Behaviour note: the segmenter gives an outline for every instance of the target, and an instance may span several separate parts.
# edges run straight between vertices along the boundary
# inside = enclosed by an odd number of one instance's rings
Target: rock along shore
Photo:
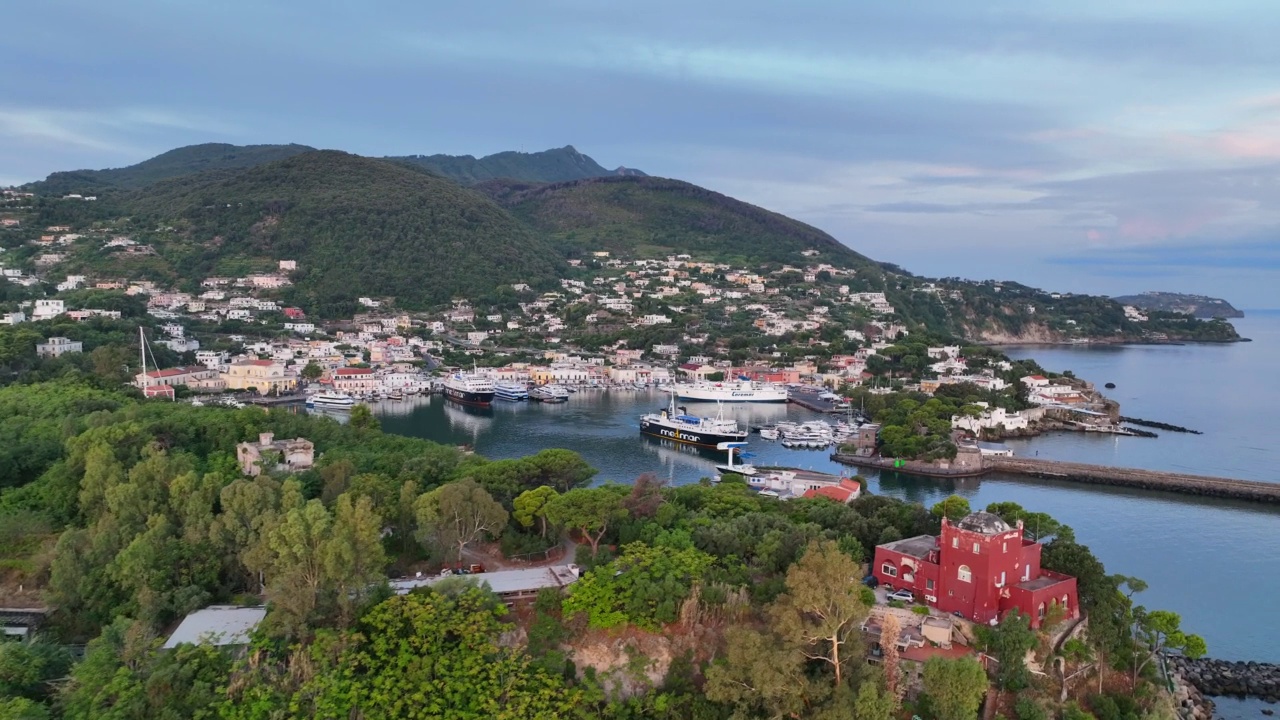
[[[1258,698],[1269,703],[1280,702],[1280,665],[1247,661],[1228,661],[1205,658],[1193,660],[1178,656],[1168,656],[1167,660],[1172,670],[1180,674],[1185,681],[1205,696],[1225,696]]]

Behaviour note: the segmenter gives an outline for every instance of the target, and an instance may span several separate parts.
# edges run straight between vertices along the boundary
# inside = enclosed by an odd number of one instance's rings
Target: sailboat
[[[147,354],[149,347],[145,337],[144,329],[139,325],[141,372],[137,382],[145,397],[149,398],[158,397],[176,400],[176,394],[173,386],[166,384],[160,379],[160,372],[152,352],[152,364],[155,368],[155,373],[149,373],[147,367]]]

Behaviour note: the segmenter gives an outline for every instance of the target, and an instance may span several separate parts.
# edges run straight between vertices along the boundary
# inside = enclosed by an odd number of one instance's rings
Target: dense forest
[[[1006,502],[987,508],[1010,522],[1032,518],[1045,567],[1078,577],[1081,606],[1092,617],[1086,638],[1061,649],[1064,674],[1032,676],[1023,659],[1029,650],[1043,663],[1055,650],[1017,614],[977,635],[977,645],[1000,662],[990,677],[973,659],[934,658],[914,672],[888,653],[874,666],[862,659],[885,636],[867,637],[860,628],[874,611],[871,591],[859,583],[875,544],[938,530],[940,519],[968,513],[964,498],[950,498],[932,509],[870,494],[847,506],[824,499],[782,501],[758,495],[738,481],[669,487],[649,476],[595,485],[596,472],[571,451],[548,449],[527,458],[491,461],[431,442],[383,433],[368,410],[358,406],[348,423],[276,410],[197,408],[104,389],[91,377],[0,388],[3,491],[0,495],[0,589],[9,604],[44,603],[51,619],[33,641],[0,643],[0,717],[25,718],[704,718],[850,717],[867,720],[907,717],[971,720],[992,685],[1020,720],[1154,717],[1168,711],[1153,677],[1156,650],[1203,653],[1203,642],[1177,628],[1177,616],[1136,606],[1139,580],[1110,575],[1066,525]],[[565,592],[544,589],[534,604],[509,610],[486,587],[483,574],[454,577],[400,596],[389,592],[385,579],[462,560],[482,548],[509,557],[568,550],[584,572]],[[268,614],[247,647],[160,646],[182,615],[212,603],[265,606]],[[235,460],[235,445],[265,432],[313,441],[317,460],[314,468],[244,476]],[[1058,698],[1064,676],[1097,662],[1110,669],[1102,691],[1090,682],[1067,683],[1068,704]]]

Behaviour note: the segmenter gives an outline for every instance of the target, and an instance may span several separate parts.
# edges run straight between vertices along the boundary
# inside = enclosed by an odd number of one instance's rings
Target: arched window
[[[1041,602],[1038,608],[1038,617],[1042,619],[1044,618],[1046,613],[1046,609],[1045,604]]]
[[[1070,612],[1068,604],[1068,595],[1064,594],[1062,598],[1062,605],[1064,610]]]
[[[972,576],[971,569],[966,565],[960,565],[957,574],[957,580],[965,582],[972,582]]]
[[[885,562],[882,566],[882,573],[890,577],[897,577],[897,567],[893,563],[889,562]]]

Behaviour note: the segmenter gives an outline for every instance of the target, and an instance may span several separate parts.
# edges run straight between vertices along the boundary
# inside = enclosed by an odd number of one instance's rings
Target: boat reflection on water
[[[473,447],[479,440],[481,436],[489,430],[494,421],[494,410],[490,407],[465,405],[449,401],[442,397],[434,400],[442,403],[445,418],[453,429],[467,435],[470,439]]]
[[[432,397],[423,395],[408,395],[401,399],[395,400],[387,399],[366,403],[377,416],[408,417],[417,409],[430,404]]]
[[[738,421],[744,430],[788,419],[788,403],[725,403],[723,407],[724,417]],[[680,404],[686,408],[689,414],[698,416],[715,417],[721,408],[714,402],[702,402],[681,400]]]
[[[662,464],[663,471],[662,475],[673,476],[668,481],[673,481],[677,469],[695,469],[707,478],[718,478],[717,464],[725,462],[726,455],[723,451],[711,450],[641,434],[638,438],[644,450],[654,453]]]

